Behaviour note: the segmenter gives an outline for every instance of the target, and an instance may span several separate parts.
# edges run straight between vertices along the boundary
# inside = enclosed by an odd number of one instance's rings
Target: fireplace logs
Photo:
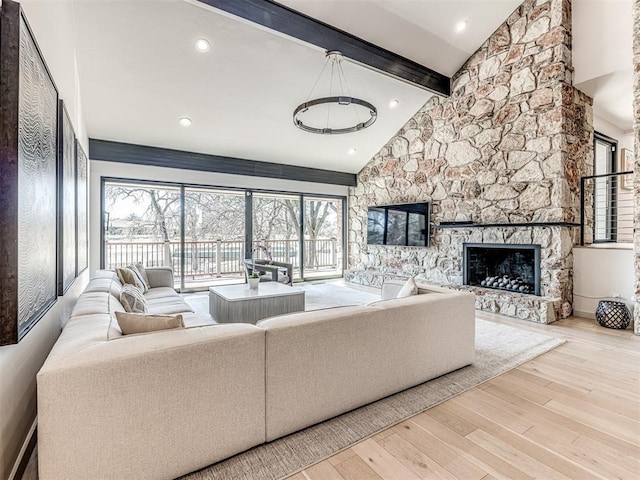
[[[501,290],[508,292],[536,295],[540,295],[540,245],[515,244],[463,243],[463,284]]]
[[[501,276],[489,276],[480,282],[481,286],[489,288],[493,288],[522,293],[534,293],[534,286],[524,281],[522,277],[515,277],[507,275]]]

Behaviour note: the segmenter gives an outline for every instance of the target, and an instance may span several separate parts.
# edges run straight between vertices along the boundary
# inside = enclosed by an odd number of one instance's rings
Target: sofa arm
[[[149,288],[164,287],[169,287],[174,288],[174,281],[173,270],[169,267],[147,267],[146,271],[149,281]]]

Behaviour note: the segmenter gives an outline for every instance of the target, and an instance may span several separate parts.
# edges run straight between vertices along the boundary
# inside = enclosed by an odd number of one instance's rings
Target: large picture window
[[[102,263],[104,268],[113,268],[139,262],[151,266],[170,265],[175,272],[176,288],[185,291],[204,289],[211,285],[226,283],[245,282],[244,258],[270,259],[292,264],[294,281],[342,276],[344,267],[343,243],[344,199],[339,197],[310,196],[298,193],[280,193],[149,182],[102,179],[103,213]]]

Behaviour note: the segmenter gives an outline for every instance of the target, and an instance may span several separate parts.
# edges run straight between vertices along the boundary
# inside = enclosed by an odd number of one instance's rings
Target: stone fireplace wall
[[[542,295],[553,299],[559,314],[563,302],[565,315],[572,300],[572,248],[578,239],[579,229],[566,227],[509,227],[510,223],[578,222],[580,209],[579,198],[580,176],[591,174],[593,131],[591,99],[572,87],[571,46],[571,4],[565,0],[526,0],[492,35],[452,78],[452,95],[448,98],[432,97],[417,113],[358,174],[358,186],[351,189],[349,211],[349,281],[365,284],[379,284],[384,276],[419,274],[429,281],[460,285],[462,278],[462,242],[517,243],[538,243],[542,244]],[[420,201],[432,201],[432,222],[470,220],[476,223],[504,224],[504,227],[435,229],[430,248],[368,246],[366,240],[367,206]]]

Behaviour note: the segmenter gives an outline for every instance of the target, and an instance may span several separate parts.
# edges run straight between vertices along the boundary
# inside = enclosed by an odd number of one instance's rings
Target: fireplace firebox
[[[513,244],[464,243],[463,248],[463,284],[521,293],[540,295],[540,245]]]

